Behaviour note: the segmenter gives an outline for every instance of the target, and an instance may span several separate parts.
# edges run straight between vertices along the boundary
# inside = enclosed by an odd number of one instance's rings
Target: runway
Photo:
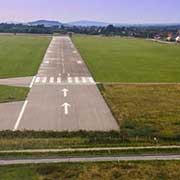
[[[108,107],[98,89],[95,82],[82,58],[73,44],[70,38],[66,36],[61,37],[53,37],[53,38],[46,53],[37,75],[33,78],[30,86],[31,89],[27,99],[24,103],[12,130],[37,130],[72,131],[84,130],[99,131],[120,130]]]

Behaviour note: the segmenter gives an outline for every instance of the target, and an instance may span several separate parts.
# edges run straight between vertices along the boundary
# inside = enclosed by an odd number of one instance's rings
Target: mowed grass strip
[[[108,37],[86,36],[74,36],[73,40],[76,46],[79,50],[82,56],[88,65],[89,68],[95,78],[97,82],[150,82],[180,82],[180,45],[172,45],[162,44],[155,42],[145,40],[141,39],[130,39],[115,37]]]
[[[5,86],[1,86],[0,84],[0,103],[3,103],[15,101],[21,101],[25,100],[29,91],[29,88],[17,87]]]
[[[96,163],[68,163],[56,164],[24,165],[0,166],[0,179],[12,180],[17,179],[24,179],[28,180],[37,179],[77,179],[81,180],[88,179],[102,179],[106,180],[113,179],[121,179],[125,180],[136,179],[161,179],[165,180],[174,179],[179,179],[180,175],[180,170],[179,172],[180,165],[180,161],[148,161],[142,162],[139,161],[135,162],[106,162],[100,163],[102,162]]]
[[[120,126],[121,132],[124,132],[125,136],[136,137],[148,138],[152,138],[157,137],[157,141],[161,139],[179,141],[180,139],[180,85],[105,85],[103,90],[102,86],[101,88],[104,96],[118,122]]]
[[[42,60],[48,46],[51,39],[50,37],[44,36],[0,36],[0,78],[21,77],[28,76],[32,76],[36,74],[38,70],[40,64]]]

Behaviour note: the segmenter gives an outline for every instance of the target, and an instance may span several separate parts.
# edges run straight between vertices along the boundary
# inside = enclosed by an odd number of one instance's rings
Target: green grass
[[[165,155],[180,154],[180,148],[175,148],[157,149],[159,148],[155,149],[151,148],[153,149],[143,149],[135,150],[137,149],[127,150],[112,150],[94,151],[90,151],[72,152],[67,152],[69,151],[63,152],[9,152],[0,152],[0,158],[1,160],[18,159],[27,159],[44,158],[48,158],[73,157],[97,157],[102,156],[100,157],[113,156],[118,156],[137,155]]]
[[[143,136],[136,139],[131,136],[124,136],[124,132],[81,132],[83,131],[75,132],[51,132],[43,131],[45,132],[26,131],[22,132],[0,131],[0,150],[15,150],[38,149],[52,149],[71,148],[75,148],[98,147],[126,147],[130,146],[134,147],[141,146],[145,146],[168,145],[180,145],[180,141],[176,139],[172,139],[168,140],[160,139],[156,142],[151,138]]]
[[[21,101],[25,100],[29,91],[29,88],[16,87],[6,86],[1,86],[0,84],[0,103],[3,103],[15,101]]]
[[[126,136],[137,137],[138,142],[138,137],[143,138],[150,138],[157,137],[159,141],[161,139],[180,141],[180,137],[180,85],[105,85],[104,89],[101,87],[103,95],[111,108],[113,113],[117,120],[120,126],[121,132]]]
[[[1,166],[0,169],[0,179],[13,180],[25,179],[26,180],[51,180],[64,179],[62,180],[69,179],[77,179],[81,180],[88,179],[102,179],[106,180],[113,179],[121,179],[125,180],[138,179],[161,179],[165,180],[174,179],[179,179],[180,175],[180,170],[179,172],[180,165],[180,161],[152,161],[142,162],[139,161],[135,162],[115,162],[93,163],[73,163],[51,164],[27,165]]]
[[[51,39],[50,37],[42,36],[0,36],[0,78],[18,77],[31,76],[35,75],[36,74],[40,64],[42,60],[49,43]]]
[[[129,39],[114,37],[108,37],[86,36],[74,36],[73,41],[88,65],[89,68],[95,78],[97,82],[180,82],[180,45],[172,45],[162,44],[145,40],[139,39]]]

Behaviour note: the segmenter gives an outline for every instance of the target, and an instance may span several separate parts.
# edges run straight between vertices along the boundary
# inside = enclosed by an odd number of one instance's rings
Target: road
[[[8,165],[27,164],[34,164],[51,163],[65,163],[69,162],[73,163],[80,162],[100,162],[123,161],[152,161],[159,160],[163,161],[172,160],[180,160],[180,155],[131,155],[127,156],[115,156],[97,157],[67,157],[63,158],[45,159],[27,159],[9,160],[0,160],[0,165]]]
[[[66,36],[61,37],[53,37],[37,75],[33,79],[30,85],[31,89],[27,99],[24,104],[14,125],[13,130],[47,130],[62,131],[66,130],[70,131],[85,130],[102,131],[119,130],[117,123],[99,91],[94,80],[89,72],[87,67],[80,55],[74,46],[70,38]]]

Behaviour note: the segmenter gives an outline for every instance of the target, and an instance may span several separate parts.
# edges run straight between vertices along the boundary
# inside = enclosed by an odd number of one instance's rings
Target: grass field
[[[26,99],[24,98],[26,98],[29,91],[29,88],[16,87],[4,86],[0,86],[0,103],[3,103],[15,101],[22,101]]]
[[[107,37],[85,36],[74,36],[73,41],[88,65],[90,70],[95,78],[97,82],[180,82],[180,45],[172,45],[162,44],[145,40],[135,39],[129,39],[114,37],[116,38]]]
[[[120,126],[121,131],[126,131],[124,132],[133,137],[140,137],[151,138],[156,137],[162,139],[170,139],[178,141],[180,140],[180,89],[180,85],[105,85],[103,90],[101,86],[102,92],[118,122]]]
[[[35,75],[36,74],[40,64],[42,60],[49,43],[51,38],[50,37],[36,36],[0,36],[0,78],[16,77],[31,76]]]
[[[52,164],[30,165],[22,165],[8,166],[0,167],[0,179],[13,180],[25,179],[26,180],[44,180],[71,179],[77,179],[81,180],[88,179],[97,179],[95,180],[102,179],[106,180],[113,179],[121,179],[125,180],[134,179],[161,179],[165,180],[174,179],[179,179],[180,175],[180,170],[179,172],[180,165],[180,161],[150,161],[148,162],[123,162],[89,163],[74,163]]]

